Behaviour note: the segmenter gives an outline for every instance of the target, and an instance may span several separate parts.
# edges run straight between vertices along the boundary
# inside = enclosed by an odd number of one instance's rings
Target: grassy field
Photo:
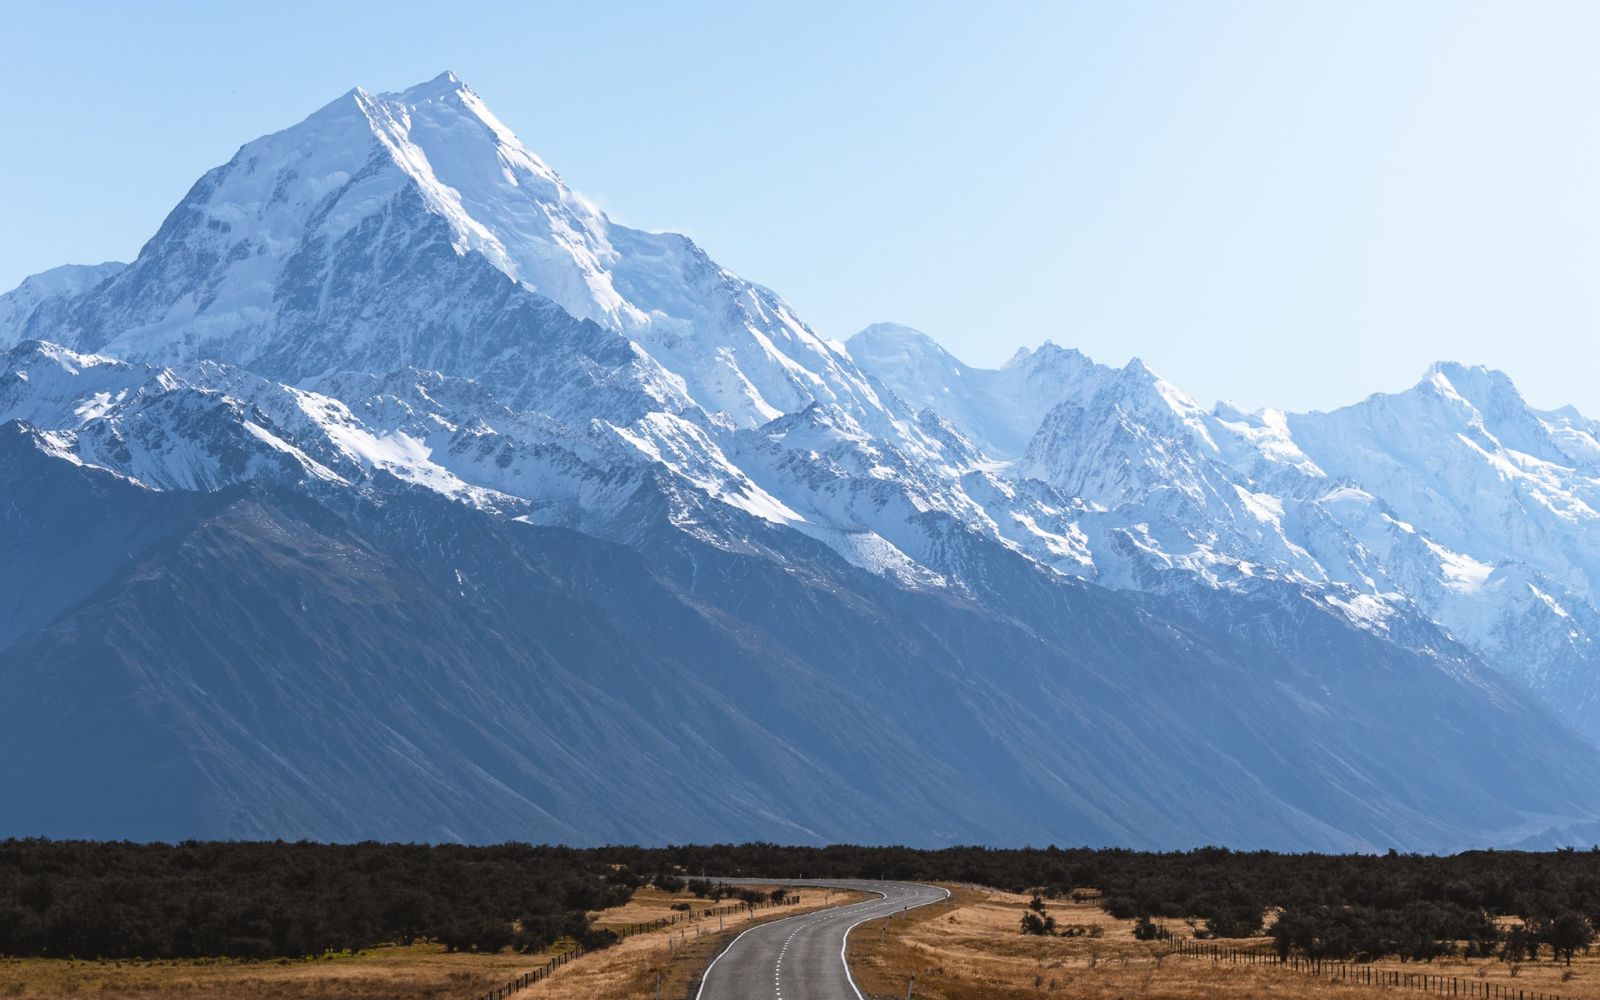
[[[798,906],[755,911],[754,918],[730,915],[721,919],[709,918],[696,922],[699,927],[678,928],[672,933],[638,935],[598,955],[590,956],[561,969],[553,977],[516,996],[536,1000],[599,1000],[603,998],[644,998],[652,996],[659,975],[662,998],[685,998],[718,949],[736,934],[754,924],[782,918],[822,907],[844,905],[871,897],[864,893],[800,889]],[[670,914],[670,902],[688,899],[682,894],[666,898],[656,890],[644,889],[625,907],[606,911],[602,926],[647,920]]]
[[[316,959],[245,962],[226,960],[186,960],[138,962],[0,959],[0,998],[31,1000],[80,997],[102,1000],[368,1000],[467,1000],[544,963],[549,955],[448,953],[436,943],[380,948],[356,954]],[[673,929],[635,935],[612,948],[584,956],[518,997],[570,1000],[649,996],[658,974],[663,976],[663,996],[684,996],[691,979],[708,963],[718,942],[753,923],[783,917],[824,905],[824,892],[803,889],[799,906],[757,910],[753,916],[734,914],[718,917],[696,919]],[[674,915],[673,904],[689,903],[697,913],[716,904],[683,893],[671,894],[644,887],[624,906],[593,913],[597,927],[623,927]],[[832,903],[850,902],[863,896],[833,892]]]
[[[1330,983],[1305,974],[1273,966],[1228,965],[1169,955],[1170,946],[1134,940],[1131,921],[1112,919],[1093,902],[1049,901],[1049,909],[1060,929],[1081,928],[1081,936],[1046,938],[1021,936],[1018,926],[1029,896],[952,886],[953,897],[946,903],[912,912],[909,918],[863,925],[851,936],[851,965],[863,992],[876,1000],[905,998],[910,977],[916,976],[915,996],[921,1000],[1006,1000],[1054,993],[1077,1000],[1200,1000],[1208,998],[1403,996],[1413,991]],[[1378,968],[1452,976],[1580,1000],[1600,1000],[1600,955],[1583,955],[1569,969],[1546,960],[1514,966],[1492,959],[1451,959],[1429,963],[1378,962]],[[1269,950],[1269,940],[1263,937],[1219,944]],[[1178,921],[1168,923],[1179,936],[1189,936],[1190,928]]]
[[[419,1000],[460,1000],[512,978],[540,961],[539,957],[506,952],[496,955],[447,954],[440,945],[378,948],[355,955],[319,959],[242,962],[226,960],[179,960],[152,962],[101,962],[42,959],[0,960],[0,997],[32,999],[71,997],[207,1000],[387,1000],[401,997]]]

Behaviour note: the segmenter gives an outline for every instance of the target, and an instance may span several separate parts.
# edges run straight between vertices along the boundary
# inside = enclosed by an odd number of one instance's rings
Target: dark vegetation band
[[[1330,958],[1433,957],[1457,950],[1486,955],[1549,947],[1557,954],[1588,944],[1586,929],[1600,924],[1600,850],[1544,853],[1491,851],[1446,856],[1284,854],[1207,849],[1169,854],[1122,850],[857,847],[789,847],[769,844],[575,848],[520,845],[484,846],[246,842],[159,844],[9,840],[0,843],[0,955],[94,958],[241,957],[303,956],[430,939],[457,950],[542,950],[563,937],[590,948],[607,944],[607,932],[595,929],[588,914],[624,903],[645,882],[706,898],[726,892],[704,877],[888,879],[969,883],[1054,898],[1092,891],[1106,911],[1144,927],[1185,920],[1199,937],[1245,937],[1271,930],[1280,951]]]

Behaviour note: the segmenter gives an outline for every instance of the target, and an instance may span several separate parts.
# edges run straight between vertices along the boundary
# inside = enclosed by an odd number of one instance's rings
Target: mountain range
[[[56,268],[0,297],[0,791],[0,835],[626,841],[723,840],[1040,843],[1430,850],[1574,840],[1600,820],[1599,582],[1600,426],[1573,410],[1537,411],[1500,372],[1440,363],[1409,391],[1310,415],[1201,405],[1137,361],[1117,370],[1046,342],[993,371],[966,366],[921,332],[881,323],[842,343],[817,335],[779,295],[723,269],[688,238],[622,227],[572,190],[450,73],[397,94],[351,91],[287,130],[252,141],[194,185],[132,262]]]

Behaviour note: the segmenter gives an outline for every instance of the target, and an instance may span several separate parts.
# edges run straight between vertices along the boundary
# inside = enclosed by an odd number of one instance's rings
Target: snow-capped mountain
[[[1600,738],[1600,649],[1596,649],[1600,476],[1594,423],[1569,407],[1556,413],[1533,410],[1503,373],[1447,363],[1434,366],[1414,388],[1326,413],[1244,412],[1226,402],[1207,409],[1136,361],[1117,371],[1074,356],[1056,398],[1022,389],[1017,369],[1052,348],[1026,354],[999,371],[967,368],[916,331],[873,327],[848,342],[852,355],[904,397],[929,405],[977,439],[994,440],[996,423],[1015,428],[1016,399],[1050,407],[1005,475],[1015,480],[1039,480],[1090,507],[1077,518],[1101,583],[1164,592],[1191,586],[1248,586],[1265,574],[1305,586],[1377,630],[1412,610],[1437,623],[1507,674],[1529,681],[1575,724]],[[996,394],[1013,400],[1010,410],[988,405]]]
[[[812,333],[777,296],[720,268],[684,236],[640,232],[611,222],[520,143],[471,90],[448,73],[401,93],[374,95],[355,88],[294,127],[247,144],[227,163],[202,177],[127,271],[69,303],[32,289],[51,276],[30,279],[0,315],[12,338],[37,337],[123,358],[169,362],[201,357],[231,361],[268,376],[296,382],[332,370],[391,370],[409,364],[482,373],[506,354],[544,350],[549,317],[505,315],[519,287],[615,334],[613,353],[590,359],[613,370],[637,363],[625,346],[634,341],[664,368],[641,363],[636,386],[668,409],[693,403],[748,428],[817,401],[842,406],[870,424],[881,420],[884,403],[839,349]]]
[[[1050,409],[1067,400],[1088,398],[1112,370],[1094,363],[1077,350],[1063,349],[1048,341],[1034,351],[1023,347],[999,370],[973,368],[962,363],[925,334],[897,324],[878,323],[859,332],[845,344],[852,358],[865,370],[885,383],[917,410],[929,408],[951,422],[993,459],[1010,460],[1020,457]]]
[[[1536,651],[1523,677],[1548,693],[1588,682],[1588,552],[1544,549],[1586,543],[1597,427],[1575,412],[1535,413],[1489,375],[1441,369],[1416,398],[1306,417],[1202,407],[1138,362],[1116,370],[1047,343],[992,372],[963,365],[918,332],[880,324],[840,346],[817,335],[776,295],[721,268],[687,238],[620,227],[569,188],[450,73],[398,94],[353,90],[297,125],[254,141],[198,181],[132,263],[56,269],[0,298],[0,504],[0,683],[65,709],[8,718],[13,741],[73,712],[70,669],[106,672],[104,690],[153,710],[126,717],[96,701],[106,729],[163,749],[162,766],[190,775],[205,808],[172,813],[221,834],[444,837],[765,836],[918,840],[1055,836],[1171,846],[1199,843],[1441,847],[1513,840],[1600,817],[1600,755],[1482,663]],[[317,690],[335,719],[308,729],[297,687]],[[1169,784],[1177,756],[1191,786],[1212,791],[1177,804]],[[711,827],[667,815],[673,800],[692,801]],[[1422,700],[1447,707],[1420,725],[1405,708]],[[0,744],[0,759],[25,759],[30,743]],[[364,827],[351,795],[384,820]],[[361,739],[323,746],[334,726]],[[560,786],[577,772],[590,800]]]
[[[93,265],[65,265],[28,277],[16,288],[0,297],[0,330],[13,331],[22,329],[30,317],[55,305],[81,296],[120,271],[126,266],[118,261]]]
[[[885,472],[968,461],[963,443],[930,436],[907,406],[866,377],[842,349],[815,336],[777,296],[720,268],[683,236],[639,232],[612,223],[524,147],[463,83],[446,74],[402,93],[373,95],[356,88],[294,127],[252,142],[198,182],[133,263],[74,295],[39,296],[29,283],[0,302],[0,344],[35,338],[86,351],[172,367],[210,358],[297,386],[355,385],[342,375],[418,370],[471,379],[500,406],[567,424],[557,435],[594,436],[634,449],[632,460],[657,463],[747,510],[797,524],[873,565],[907,565],[887,536],[906,533],[899,520],[880,526],[873,506],[829,504],[807,520],[766,492],[790,487],[783,474],[758,488],[722,454],[738,434],[817,403],[908,461],[884,465],[865,452],[853,465],[876,473],[853,487],[877,494],[898,484],[917,513],[931,504],[970,517],[973,504],[948,482],[938,498],[919,473],[887,486]],[[541,504],[544,482],[524,479],[523,498]],[[486,489],[505,485],[499,469],[484,469]]]

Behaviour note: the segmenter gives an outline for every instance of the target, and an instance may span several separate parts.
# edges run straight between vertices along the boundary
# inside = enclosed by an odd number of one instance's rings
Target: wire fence
[[[757,910],[798,905],[800,901],[799,895],[790,895],[778,900],[767,899],[762,901],[694,909],[655,920],[608,928],[619,941],[640,934],[664,930],[680,924],[738,913],[754,914]],[[587,953],[601,949],[586,949],[574,941],[570,947],[551,957],[546,963],[486,992],[474,994],[471,1000],[503,1000],[548,978],[561,968]]]
[[[1282,958],[1275,952],[1233,948],[1193,941],[1182,940],[1173,942],[1173,953],[1221,964],[1248,965],[1273,965],[1324,978],[1331,982],[1415,990],[1440,995],[1482,1000],[1570,1000],[1558,994],[1520,988],[1473,978],[1378,968],[1369,964],[1325,961],[1292,955]]]

